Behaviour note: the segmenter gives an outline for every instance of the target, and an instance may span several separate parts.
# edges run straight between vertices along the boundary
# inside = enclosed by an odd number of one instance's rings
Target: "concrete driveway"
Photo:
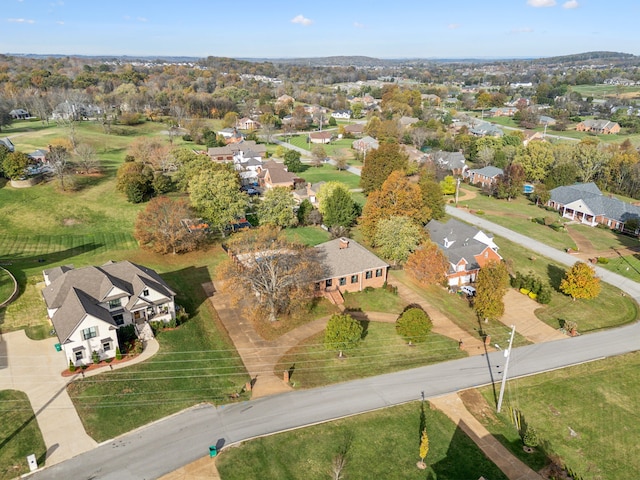
[[[60,373],[68,367],[63,353],[56,351],[54,345],[58,342],[55,338],[39,341],[30,340],[23,330],[1,334],[0,339],[0,390],[20,390],[27,394],[47,447],[46,464],[48,466],[64,461],[96,447],[97,443],[87,435],[66,390],[66,386],[75,377],[62,377]]]

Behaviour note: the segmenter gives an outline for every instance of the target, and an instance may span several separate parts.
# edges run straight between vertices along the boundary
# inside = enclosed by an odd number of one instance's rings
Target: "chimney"
[[[348,248],[349,244],[349,239],[348,239],[345,237],[340,237],[339,240],[339,249],[344,249]]]

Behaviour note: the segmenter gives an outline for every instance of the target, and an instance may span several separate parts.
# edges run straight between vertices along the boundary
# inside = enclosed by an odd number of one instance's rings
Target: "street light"
[[[497,407],[497,413],[500,413],[503,399],[505,386],[507,378],[508,369],[511,350],[514,337],[515,333],[515,325],[511,325],[512,329],[510,338],[509,343],[509,347],[504,352],[504,356],[506,360],[505,364],[499,396]],[[500,350],[503,350],[496,344],[495,346]]]

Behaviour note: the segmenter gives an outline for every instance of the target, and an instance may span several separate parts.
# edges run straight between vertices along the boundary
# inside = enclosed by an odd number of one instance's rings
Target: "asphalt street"
[[[102,444],[91,451],[33,474],[32,479],[94,479],[133,480],[158,478],[206,455],[211,444],[220,448],[243,440],[379,409],[420,399],[422,392],[428,398],[500,381],[505,360],[502,352],[494,352],[487,355],[475,356],[431,366],[353,381],[316,389],[290,392],[237,404],[216,407],[205,405],[193,408]],[[596,333],[512,349],[509,374],[510,378],[534,374],[640,350],[640,322],[628,326]],[[563,265],[572,265],[577,260],[571,256],[461,210],[447,207],[448,213],[520,244]],[[603,269],[597,269],[603,280],[618,287],[636,299],[640,300],[640,285]]]

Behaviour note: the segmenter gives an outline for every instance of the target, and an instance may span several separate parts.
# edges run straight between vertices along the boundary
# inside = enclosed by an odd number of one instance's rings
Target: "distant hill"
[[[532,63],[539,64],[564,64],[569,65],[592,64],[610,64],[629,63],[640,62],[640,57],[627,53],[604,51],[593,51],[583,53],[552,57],[548,57],[532,60]]]

